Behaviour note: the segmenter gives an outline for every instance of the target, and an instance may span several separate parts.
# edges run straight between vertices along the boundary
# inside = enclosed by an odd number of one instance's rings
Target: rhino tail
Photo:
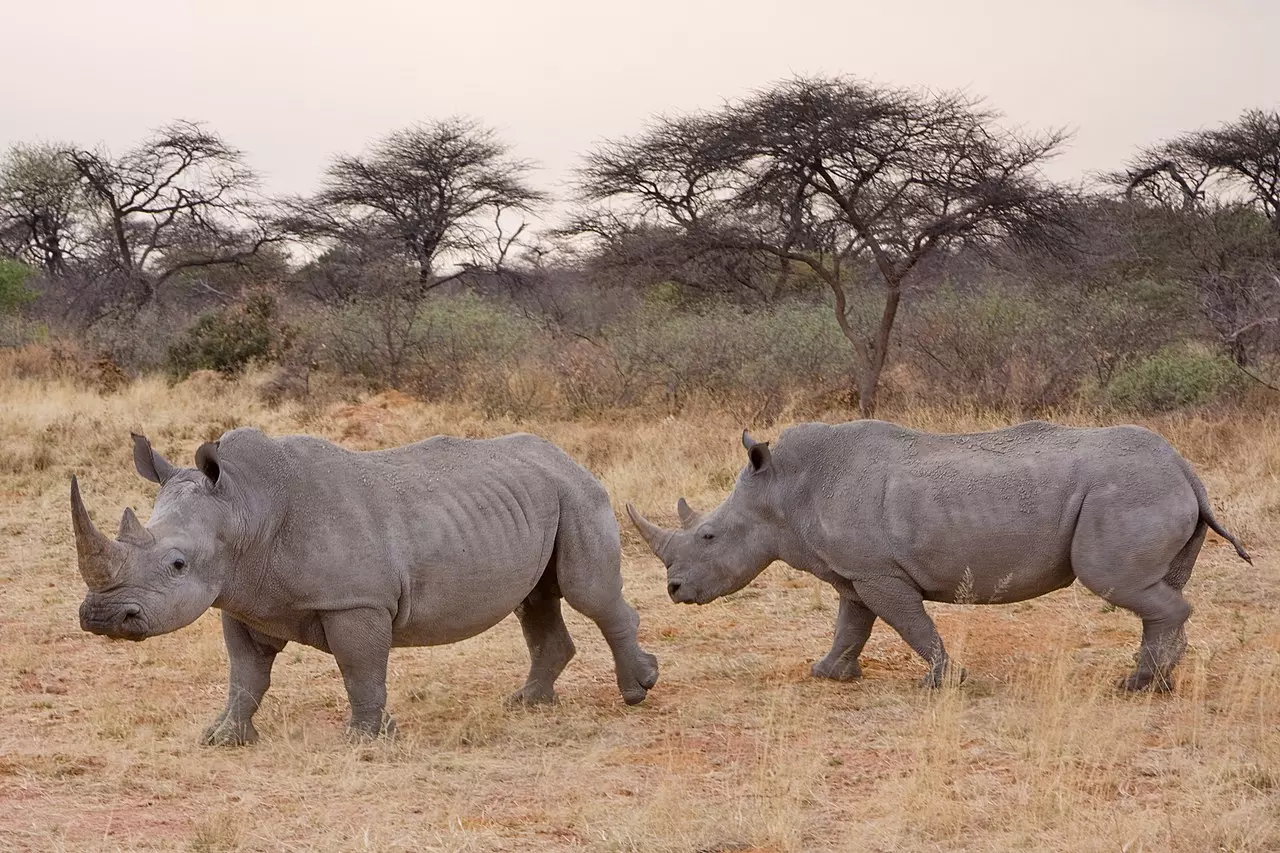
[[[1215,517],[1209,502],[1206,488],[1187,462],[1179,456],[1180,461],[1197,499],[1200,520],[1216,533],[1231,544],[1240,558],[1252,566],[1253,561],[1250,555],[1243,547],[1239,539],[1220,524]]]

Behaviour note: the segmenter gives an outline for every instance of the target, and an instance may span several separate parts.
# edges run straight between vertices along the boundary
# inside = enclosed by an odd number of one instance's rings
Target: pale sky
[[[1118,165],[1139,145],[1237,116],[1246,107],[1280,107],[1280,3],[1275,0],[849,0],[609,2],[602,0],[440,2],[436,0],[212,0],[196,4],[182,0],[49,0],[4,4],[0,75],[0,150],[18,141],[66,141],[121,149],[175,117],[205,121],[248,154],[274,192],[305,192],[313,188],[330,154],[360,151],[371,139],[415,121],[458,113],[474,116],[498,129],[519,154],[543,165],[535,179],[546,190],[561,191],[578,156],[599,139],[634,132],[654,113],[710,107],[785,76],[848,73],[883,83],[966,89],[1005,113],[1008,122],[1031,129],[1066,125],[1077,137],[1052,171],[1066,180]]]

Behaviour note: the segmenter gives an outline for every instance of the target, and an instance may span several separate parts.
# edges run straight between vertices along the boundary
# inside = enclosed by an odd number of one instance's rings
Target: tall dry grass
[[[234,384],[203,374],[176,386],[145,379],[107,394],[66,379],[19,379],[0,371],[0,751],[0,850],[409,850],[786,851],[1272,851],[1280,849],[1280,588],[1273,553],[1280,507],[1280,415],[1173,415],[1150,422],[1198,466],[1224,522],[1244,537],[1257,559],[1251,569],[1215,540],[1206,547],[1187,591],[1196,609],[1175,695],[1122,697],[1110,685],[1130,665],[1139,631],[1137,619],[1074,587],[1022,605],[932,607],[945,639],[971,673],[966,685],[929,693],[914,686],[923,666],[891,631],[878,625],[864,653],[865,680],[854,685],[817,682],[806,671],[829,644],[836,597],[808,576],[778,564],[731,598],[703,608],[678,608],[666,600],[662,570],[629,530],[623,534],[627,595],[642,612],[642,643],[662,658],[662,679],[643,706],[625,708],[615,692],[606,646],[585,618],[567,615],[580,652],[559,683],[561,702],[551,709],[508,713],[501,699],[523,679],[526,651],[514,621],[455,646],[395,651],[391,659],[390,703],[402,727],[398,742],[351,747],[342,736],[346,697],[331,657],[291,645],[281,656],[258,725],[264,740],[253,748],[227,751],[197,747],[198,733],[222,704],[226,658],[213,614],[179,632],[139,644],[113,643],[78,631],[75,611],[82,594],[67,515],[68,477],[77,472],[96,522],[113,525],[125,504],[147,513],[155,490],[133,473],[128,430],[144,430],[169,457],[188,463],[197,444],[241,424],[322,435],[354,448],[386,447],[441,432],[481,437],[523,428],[555,440],[605,481],[617,509],[630,500],[670,522],[677,495],[706,508],[725,496],[742,461],[737,418],[711,410],[676,418],[627,416],[598,421],[484,419],[465,406],[422,405],[397,394],[265,406],[251,378]],[[1009,422],[1000,414],[917,408],[888,414],[909,426],[970,431]],[[1101,413],[1065,412],[1056,419],[1081,424],[1108,419]]]

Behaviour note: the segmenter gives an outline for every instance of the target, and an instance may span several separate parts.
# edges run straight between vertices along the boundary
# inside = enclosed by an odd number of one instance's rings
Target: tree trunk
[[[865,419],[873,418],[876,410],[876,399],[881,371],[882,369],[865,364],[858,373],[858,394],[859,416]]]
[[[874,418],[877,402],[878,386],[885,364],[901,296],[900,283],[892,283],[886,295],[886,303],[874,337],[867,342],[867,356],[865,365],[859,374],[859,409],[861,418]]]

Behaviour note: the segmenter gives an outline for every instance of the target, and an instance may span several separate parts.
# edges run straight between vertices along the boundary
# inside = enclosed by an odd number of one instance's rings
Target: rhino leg
[[[553,565],[546,571],[536,587],[515,611],[529,649],[531,664],[526,684],[507,699],[508,706],[543,704],[555,701],[554,683],[574,655],[576,650],[562,616],[560,594],[555,582]]]
[[[616,679],[621,694],[626,704],[639,704],[658,680],[658,659],[640,648],[637,639],[639,615],[623,598],[617,523],[607,501],[580,517],[570,511],[562,514],[554,561],[557,580],[565,600],[575,609],[595,622],[609,645],[615,664]]]
[[[259,740],[252,719],[270,685],[271,670],[276,656],[285,647],[286,642],[260,634],[223,611],[221,616],[224,639],[228,652],[230,672],[227,702],[224,710],[202,735],[202,743],[206,745],[233,746],[252,744]]]
[[[812,676],[842,681],[861,679],[862,673],[858,659],[870,635],[876,614],[860,601],[841,595],[832,647],[826,656],[811,666]]]
[[[352,712],[347,731],[353,739],[362,740],[382,735],[393,737],[396,729],[394,720],[385,714],[386,696],[386,675],[392,635],[391,615],[385,611],[365,608],[324,613],[321,618],[326,644],[335,658],[343,678]]]
[[[1100,594],[1110,602],[1130,610],[1143,620],[1143,633],[1134,671],[1122,680],[1119,686],[1124,690],[1137,692],[1150,689],[1159,692],[1169,692],[1172,688],[1172,671],[1182,656],[1186,647],[1185,624],[1193,608],[1178,591],[1162,581],[1138,591],[1123,591],[1107,590]]]
[[[934,622],[925,609],[922,593],[905,579],[891,576],[882,576],[869,583],[862,583],[857,586],[857,594],[874,614],[888,623],[929,666],[929,671],[921,680],[921,685],[933,688],[941,687],[950,677],[957,682],[964,681],[965,675],[963,668],[952,669],[944,645]]]

